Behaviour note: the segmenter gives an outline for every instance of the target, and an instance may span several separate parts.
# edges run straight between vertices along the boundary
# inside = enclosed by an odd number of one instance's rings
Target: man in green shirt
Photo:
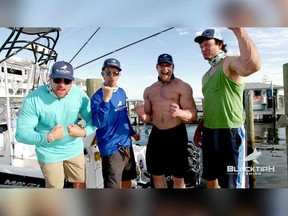
[[[261,62],[258,50],[244,28],[229,28],[234,34],[238,41],[240,52],[240,56],[226,56],[226,46],[220,33],[214,29],[206,29],[201,35],[196,37],[194,41],[199,44],[204,59],[208,61],[211,66],[209,70],[205,73],[202,79],[202,92],[204,97],[203,106],[203,118],[200,122],[195,132],[194,141],[197,147],[202,140],[203,164],[203,172],[202,176],[206,181],[207,188],[241,188],[245,187],[245,163],[244,159],[245,155],[245,136],[243,112],[243,94],[245,77],[249,76],[260,69]],[[233,166],[238,171],[236,174],[227,172],[227,166]]]

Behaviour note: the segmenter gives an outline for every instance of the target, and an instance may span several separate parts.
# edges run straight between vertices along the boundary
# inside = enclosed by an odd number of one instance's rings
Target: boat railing
[[[59,37],[60,28],[25,28],[9,28],[12,30],[11,33],[3,44],[0,48],[0,53],[5,50],[7,51],[5,57],[7,59],[16,54],[22,50],[25,49],[33,53],[35,63],[38,63],[39,65],[46,64],[51,60],[57,61],[57,52],[54,50]],[[34,40],[25,40],[19,38],[21,34],[32,35],[38,37]],[[55,33],[54,37],[51,36],[51,33]],[[37,42],[40,39],[45,42]]]
[[[39,86],[48,82],[50,60],[55,61],[57,60],[57,53],[54,49],[59,37],[60,28],[10,28],[12,31],[6,40],[0,48],[0,53],[5,54],[5,58],[0,61],[0,115],[0,131],[0,162],[6,164],[12,164],[26,155],[24,154],[24,150],[22,151],[23,146],[15,141],[16,122],[17,116],[24,98],[28,93]],[[29,60],[19,56],[18,53],[23,50],[30,52]],[[21,148],[22,154],[17,152]],[[27,40],[27,38],[36,38],[36,39]]]

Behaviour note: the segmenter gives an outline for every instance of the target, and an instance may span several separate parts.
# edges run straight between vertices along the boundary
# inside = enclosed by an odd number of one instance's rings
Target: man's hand
[[[201,118],[195,131],[193,141],[194,141],[194,145],[199,148],[202,146],[202,133],[204,125],[204,120],[205,119]]]
[[[196,130],[194,134],[194,136],[193,140],[196,147],[200,148],[202,145],[202,135],[200,131],[198,130]]]
[[[67,127],[68,131],[68,134],[72,137],[84,137],[86,134],[86,130],[81,128],[81,127],[75,124],[71,124]]]
[[[171,105],[170,103],[169,112],[170,113],[172,117],[179,117],[180,115],[180,111],[181,111],[178,104],[174,103],[172,103]]]
[[[105,102],[109,102],[112,97],[113,93],[117,88],[118,87],[115,87],[103,86],[103,101]]]
[[[134,141],[139,141],[141,136],[139,135],[141,134],[137,133],[132,137],[136,140]]]
[[[50,133],[52,136],[55,142],[56,139],[57,140],[58,140],[64,137],[64,127],[62,125],[58,124],[55,126],[54,127],[50,132]]]

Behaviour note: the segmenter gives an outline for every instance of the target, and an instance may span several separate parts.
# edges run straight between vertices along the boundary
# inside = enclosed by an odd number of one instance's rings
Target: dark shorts
[[[245,150],[245,132],[244,127],[239,128],[223,129],[209,129],[204,127],[202,137],[203,168],[202,178],[208,180],[214,180],[218,179],[219,185],[224,188],[245,188]],[[230,173],[229,169],[232,170],[234,171]],[[230,167],[236,167],[233,169]]]
[[[123,158],[119,151],[117,151],[111,155],[103,156],[102,157],[102,170],[104,182],[104,188],[121,188],[121,181],[125,181],[135,179],[137,176],[136,168],[136,164],[133,150],[132,146],[128,148],[131,157],[130,158],[126,157]]]
[[[146,163],[148,172],[153,175],[163,175],[168,170],[174,176],[180,178],[184,178],[187,171],[188,165],[188,155],[187,148],[188,138],[186,129],[185,124],[182,124],[173,128],[165,130],[161,130],[153,126],[148,142],[146,152]]]

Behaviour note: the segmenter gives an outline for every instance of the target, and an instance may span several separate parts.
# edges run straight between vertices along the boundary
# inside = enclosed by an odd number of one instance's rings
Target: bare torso
[[[180,109],[195,109],[195,104],[194,100],[192,96],[192,90],[190,86],[186,83],[179,79],[175,78],[175,80],[168,84],[164,84],[157,82],[153,84],[145,90],[144,98],[145,102],[145,112],[152,116],[152,123],[158,128],[162,130],[168,129],[179,125],[184,122],[178,117],[173,117],[169,111],[171,103],[178,104]]]

